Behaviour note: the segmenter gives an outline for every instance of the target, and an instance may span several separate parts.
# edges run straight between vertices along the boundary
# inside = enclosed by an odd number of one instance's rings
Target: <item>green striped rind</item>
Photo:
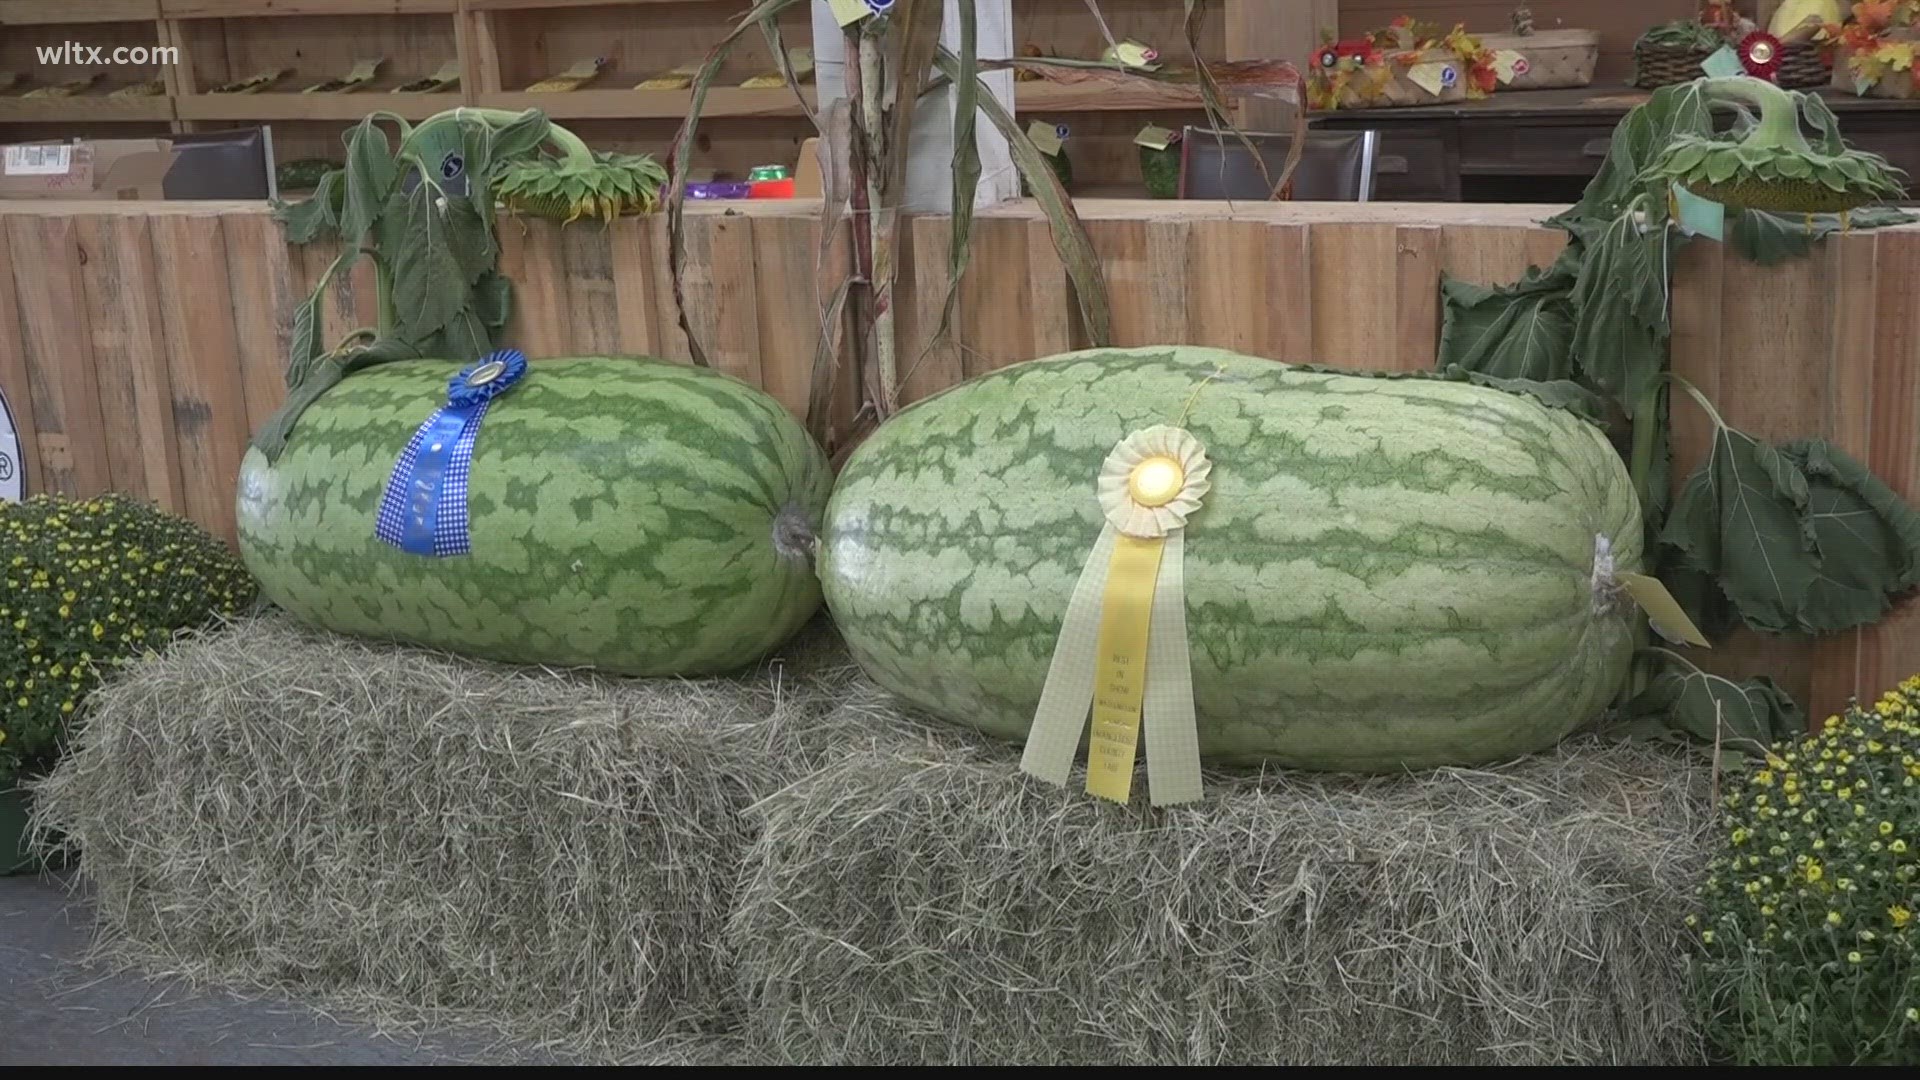
[[[952,388],[895,415],[844,466],[828,510],[819,567],[827,603],[859,663],[880,683],[925,710],[1006,738],[1023,739],[1049,667],[1065,604],[1104,523],[1094,496],[1099,466],[1119,438],[1146,425],[1175,422],[1191,397],[1184,425],[1205,443],[1214,466],[1211,491],[1187,530],[1184,573],[1202,756],[1212,762],[1369,771],[1498,760],[1546,747],[1598,714],[1621,686],[1633,649],[1628,611],[1597,609],[1590,580],[1597,534],[1608,536],[1621,569],[1639,566],[1642,526],[1628,473],[1598,428],[1530,398],[1463,383],[1382,379],[1307,371],[1210,349],[1166,347],[1079,353],[1015,366]]]
[[[242,465],[237,510],[242,555],[270,600],[316,625],[339,633],[403,641],[509,662],[594,667],[630,675],[694,675],[736,669],[779,644],[818,610],[819,590],[806,549],[831,487],[830,468],[814,442],[777,402],[753,387],[709,370],[627,357],[535,360],[525,380],[491,406],[476,442],[469,495],[471,555],[440,559],[409,555],[374,538],[376,511],[386,480],[412,432],[443,402],[447,380],[460,363],[422,360],[371,367],[340,383],[307,411],[277,464],[250,450]],[[801,532],[776,544],[776,518],[784,512]]]

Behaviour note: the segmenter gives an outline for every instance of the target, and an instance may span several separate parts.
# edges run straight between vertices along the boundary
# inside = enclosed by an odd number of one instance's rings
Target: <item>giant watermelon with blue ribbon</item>
[[[324,630],[515,663],[592,668],[636,676],[700,675],[738,669],[777,647],[815,613],[821,600],[811,559],[832,476],[825,454],[783,406],[756,388],[714,370],[644,359],[600,357],[529,360],[513,349],[466,361],[409,360],[372,366],[333,386],[303,411],[292,438],[274,460],[253,448],[243,462],[236,505],[241,553],[268,600]]]

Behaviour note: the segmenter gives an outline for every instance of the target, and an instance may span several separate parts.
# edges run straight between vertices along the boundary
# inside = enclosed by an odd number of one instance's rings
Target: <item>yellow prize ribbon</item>
[[[1165,542],[1163,538],[1146,539],[1123,535],[1117,538],[1102,598],[1089,753],[1087,791],[1094,796],[1125,804],[1130,795],[1147,673],[1149,630],[1156,583]]]
[[[1097,797],[1126,804],[1144,731],[1151,802],[1165,806],[1202,797],[1185,616],[1183,538],[1184,524],[1210,486],[1205,450],[1186,430],[1156,426],[1127,436],[1109,456],[1096,486],[1107,523],[1088,558],[1064,614],[1061,631],[1021,762],[1024,772],[1063,786],[1092,711],[1086,791]]]

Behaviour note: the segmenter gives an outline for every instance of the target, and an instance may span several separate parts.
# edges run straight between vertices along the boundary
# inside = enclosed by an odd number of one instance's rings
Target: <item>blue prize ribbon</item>
[[[470,549],[466,500],[473,449],[483,419],[494,398],[516,384],[526,374],[527,361],[517,350],[501,350],[463,369],[449,380],[447,402],[418,428],[403,451],[389,477],[378,512],[375,537],[408,553],[435,558],[469,553]]]

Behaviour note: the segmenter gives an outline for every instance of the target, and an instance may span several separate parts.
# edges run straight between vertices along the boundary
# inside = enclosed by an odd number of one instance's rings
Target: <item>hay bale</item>
[[[803,688],[778,664],[741,679],[623,681],[476,664],[440,655],[352,642],[269,616],[184,641],[98,692],[72,755],[35,793],[41,823],[71,834],[103,922],[125,956],[210,981],[368,999],[417,1013],[449,1009],[482,1012],[513,1033],[600,1047],[642,1047],[666,1032],[706,1031],[730,1019],[737,1001],[721,934],[752,833],[742,809],[812,766],[812,726],[829,711],[808,694],[827,693],[845,677],[845,657],[813,640],[795,648]]]
[[[728,931],[753,998],[747,1037],[762,1056],[800,1064],[1039,1063],[1651,1063],[1699,1061],[1679,921],[1703,866],[1710,810],[1703,764],[1665,751],[1589,741],[1496,770],[1444,770],[1410,778],[1346,779],[1294,774],[1210,781],[1206,803],[1164,812],[1114,806],[1024,779],[1013,750],[949,736],[858,750],[759,807],[764,825]],[[869,690],[847,707],[884,715],[891,707]]]

